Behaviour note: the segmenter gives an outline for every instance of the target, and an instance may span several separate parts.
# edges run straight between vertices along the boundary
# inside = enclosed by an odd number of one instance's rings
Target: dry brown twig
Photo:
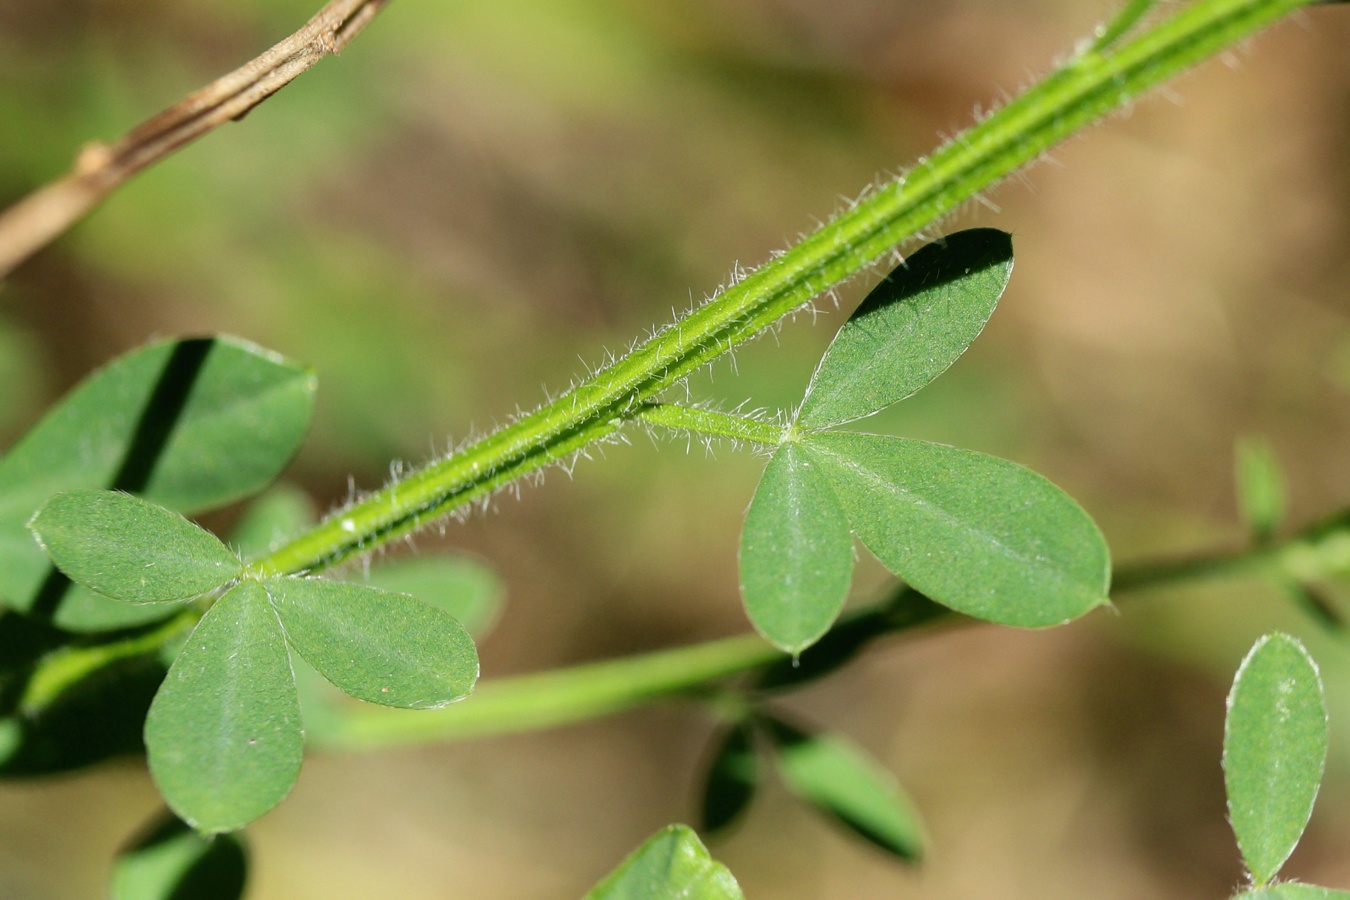
[[[390,0],[331,0],[305,26],[245,65],[207,85],[133,129],[112,144],[91,143],[80,151],[72,171],[26,196],[0,214],[0,279],[66,231],[132,176],[221,125],[239,118],[318,62],[325,55],[341,51]]]

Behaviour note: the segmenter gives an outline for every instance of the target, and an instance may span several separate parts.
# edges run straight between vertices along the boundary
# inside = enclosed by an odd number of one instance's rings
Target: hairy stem
[[[1188,67],[1236,44],[1309,0],[1201,0],[1126,43],[1080,55],[980,123],[949,142],[902,177],[882,187],[790,249],[554,401],[462,451],[438,461],[340,511],[254,565],[260,575],[318,570],[406,535],[433,520],[614,433],[639,408],[698,369],[859,272],[972,197],[1043,154],[1055,144]]]

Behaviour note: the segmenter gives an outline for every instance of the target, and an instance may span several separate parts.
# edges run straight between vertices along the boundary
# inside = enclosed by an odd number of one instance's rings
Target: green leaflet
[[[306,578],[284,577],[263,581],[263,587],[275,607],[287,639],[306,661],[342,690],[359,699],[386,706],[414,709],[438,708],[468,695],[478,677],[478,659],[473,642],[461,624],[447,613],[407,595],[388,593],[371,587]]]
[[[710,856],[694,832],[686,826],[677,824],[666,827],[649,839],[587,894],[585,900],[744,900],[744,896],[731,873]]]
[[[247,871],[247,857],[242,837],[236,833],[204,838],[172,815],[162,815],[156,819],[148,830],[120,852],[114,863],[108,890],[110,900],[174,900],[179,897],[197,900],[238,900],[243,896]]]
[[[910,439],[837,432],[803,436],[800,446],[827,474],[857,536],[891,571],[934,600],[971,617],[1021,627],[1043,627],[1063,623],[1107,602],[1110,561],[1105,541],[1091,518],[1069,497],[1044,478],[1017,464],[978,453]]]
[[[170,808],[197,831],[207,834],[234,830],[252,821],[285,798],[299,774],[303,753],[303,737],[296,689],[280,623],[261,585],[247,581],[226,594],[209,610],[188,639],[153,702],[145,723],[145,738],[151,774]]]
[[[907,861],[917,861],[922,857],[925,843],[921,822],[911,802],[888,772],[862,751],[838,735],[809,733],[776,719],[767,719],[768,732],[775,743],[777,768],[783,781],[799,798],[838,821],[863,838],[884,850]]]
[[[29,526],[54,563],[67,577],[107,597],[132,603],[140,603],[188,599],[221,587],[240,575],[243,564],[215,537],[177,514],[133,496],[109,491],[72,491],[55,495],[33,518]]]
[[[868,416],[920,390],[954,363],[980,333],[1006,287],[1014,262],[1010,235],[993,229],[972,229],[923,246],[873,290],[836,335],[813,376],[794,421],[803,430],[820,430]]]
[[[1327,718],[1321,683],[1315,664],[1297,639],[1277,632],[1259,639],[1240,666],[1228,699],[1223,761],[1230,819],[1244,859],[1258,887],[1273,879],[1297,844],[1310,817],[1324,767],[1327,748]]]
[[[701,811],[702,831],[711,832],[726,828],[742,815],[754,797],[761,779],[761,765],[754,743],[754,732],[748,722],[739,722],[721,734],[712,745],[713,751],[706,778]]]
[[[119,605],[53,577],[51,564],[24,527],[37,508],[61,491],[109,488],[131,492],[187,515],[228,503],[261,489],[278,474],[292,456],[309,424],[316,383],[311,370],[237,339],[221,338],[161,342],[129,353],[89,377],[62,400],[0,460],[0,603],[19,611],[52,618],[60,627],[77,631],[97,631],[140,624],[166,614],[166,608]]]
[[[771,458],[752,501],[742,531],[739,557],[742,594],[747,612],[756,629],[778,647],[797,654],[820,638],[836,619],[848,595],[854,561],[852,539],[844,511],[821,467],[796,444],[785,444]]]
[[[488,632],[500,614],[504,589],[501,580],[494,571],[482,563],[468,556],[428,555],[383,561],[371,569],[369,585],[391,593],[412,595],[422,602],[441,609],[458,620],[471,635],[480,639]]]

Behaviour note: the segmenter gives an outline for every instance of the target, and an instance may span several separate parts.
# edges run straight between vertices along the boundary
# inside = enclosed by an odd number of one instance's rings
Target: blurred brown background
[[[1048,68],[1111,11],[1108,1],[504,0],[430,4],[399,0],[353,44],[249,115],[145,174],[0,288],[0,446],[93,367],[158,335],[231,332],[315,365],[321,384],[317,424],[290,476],[325,506],[386,479],[391,459],[415,462],[544,398],[719,284],[735,263],[755,263]],[[1056,151],[1051,159],[947,225],[992,225],[1014,232],[1019,260],[1011,288],[983,337],[950,373],[870,426],[1001,454],[1037,468],[1078,497],[1102,524],[1119,562],[1240,542],[1231,485],[1232,443],[1241,434],[1268,436],[1287,469],[1296,524],[1350,503],[1350,7],[1304,14]],[[918,799],[932,836],[932,857],[916,872],[882,857],[768,788],[736,834],[711,844],[753,898],[1225,898],[1241,877],[1218,769],[1224,694],[1241,655],[1260,633],[1279,626],[1307,638],[1326,675],[1334,734],[1330,773],[1312,827],[1285,874],[1350,889],[1350,651],[1261,585],[1224,584],[1145,597],[1047,634],[981,627],[890,645],[790,702],[799,715],[843,731],[885,761]],[[292,798],[252,828],[254,899],[575,897],[661,824],[690,819],[710,720],[695,707],[670,706],[549,733],[369,756],[311,758]],[[476,553],[501,571],[510,595],[503,621],[480,648],[487,678],[745,631],[734,571],[737,530],[761,463],[750,454],[635,439],[449,530],[443,543]],[[0,0],[0,205],[62,172],[84,141],[109,138],[262,50],[313,14],[318,0]],[[98,896],[111,854],[158,806],[142,768],[126,763],[63,779],[0,784],[0,896],[24,900]],[[843,314],[829,308],[814,327],[805,316],[693,381],[695,397],[790,405]],[[878,567],[863,566],[859,599],[885,589]]]

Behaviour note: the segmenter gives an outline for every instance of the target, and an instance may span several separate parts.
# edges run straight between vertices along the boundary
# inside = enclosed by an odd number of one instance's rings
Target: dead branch
[[[95,143],[81,149],[72,171],[26,196],[0,214],[0,279],[70,228],[132,176],[228,121],[236,120],[318,62],[325,55],[341,51],[390,0],[331,0],[302,28],[244,66],[202,88],[138,126],[112,144]]]

